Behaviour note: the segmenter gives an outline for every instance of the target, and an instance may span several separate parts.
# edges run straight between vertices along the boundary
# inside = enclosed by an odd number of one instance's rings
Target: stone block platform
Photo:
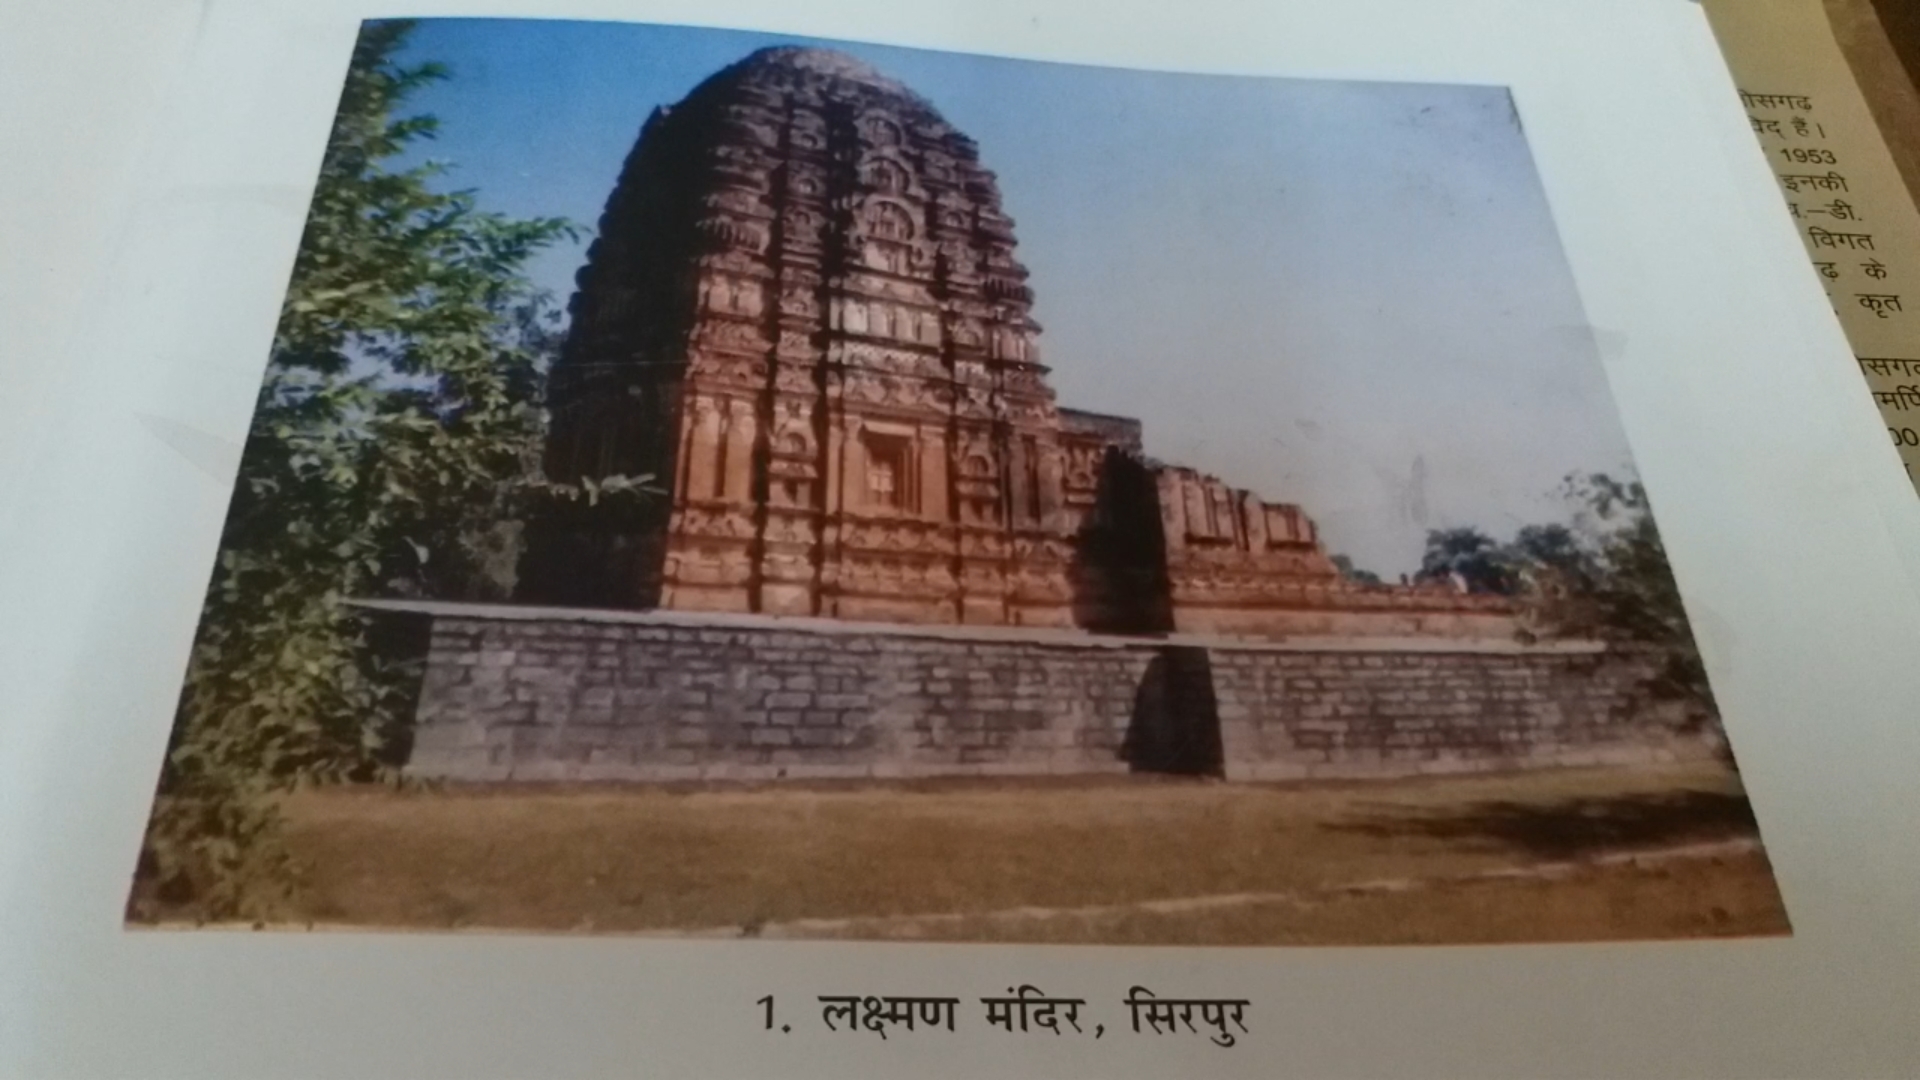
[[[1635,703],[1643,662],[1594,642],[1522,643],[1423,639],[1303,639],[1275,642],[1186,637],[1136,638],[1016,628],[907,626],[760,616],[371,601],[362,605],[396,618],[431,621],[407,774],[463,781],[697,781],[1095,774],[1134,770],[1222,775],[1233,781],[1398,776],[1520,767],[1665,761],[1712,754],[1717,733],[1689,730],[1672,712]]]

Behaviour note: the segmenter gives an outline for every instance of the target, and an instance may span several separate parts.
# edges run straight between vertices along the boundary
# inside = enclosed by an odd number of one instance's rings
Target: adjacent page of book
[[[1908,313],[1903,286],[1920,256],[1920,213],[1835,34],[1825,7],[1817,0],[1741,0],[1708,4],[1708,12],[1752,125],[1854,351],[1868,390],[1885,419],[1888,432],[1910,479],[1920,452],[1920,325]]]
[[[1886,1076],[1920,1069],[1920,852],[1911,841],[1920,753],[1920,509],[1895,448],[1920,400],[1907,285],[1920,226],[1814,2],[1774,0],[1711,12],[1684,0],[1298,0],[1276,5],[937,5],[428,0],[402,21],[359,1],[208,4],[160,104],[86,294],[35,329],[0,563],[0,966],[0,1062],[22,1076]]]

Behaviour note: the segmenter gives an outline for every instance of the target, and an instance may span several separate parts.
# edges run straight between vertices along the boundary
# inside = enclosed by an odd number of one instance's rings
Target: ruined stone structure
[[[549,384],[553,423],[546,468],[555,481],[649,473],[669,494],[630,511],[611,504],[573,507],[531,523],[520,599],[560,605],[1146,633],[1425,635],[1502,638],[1513,630],[1503,602],[1441,588],[1367,587],[1342,579],[1304,511],[1145,457],[1139,422],[1060,408],[1039,359],[1031,289],[992,173],[982,166],[976,145],[913,91],[849,57],[820,49],[775,48],[749,55],[648,120],[611,197],[572,308],[571,334]]]

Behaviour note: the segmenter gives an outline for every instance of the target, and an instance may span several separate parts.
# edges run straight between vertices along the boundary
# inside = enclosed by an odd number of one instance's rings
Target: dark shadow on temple
[[[717,167],[709,143],[725,118],[728,102],[710,92],[650,114],[607,202],[569,305],[568,335],[548,378],[545,404],[551,416],[542,465],[547,481],[577,487],[576,496],[552,498],[529,512],[514,599],[521,603],[644,610],[660,604],[671,499],[679,472],[688,337],[702,312],[701,278],[686,268],[743,240],[739,233],[705,213]],[[648,478],[661,490],[656,496],[587,497],[585,485],[613,477]]]
[[[1134,771],[1199,776],[1224,775],[1224,757],[1219,716],[1208,650],[1198,646],[1168,646],[1158,649],[1143,674],[1121,753]]]
[[[1095,504],[1078,536],[1070,572],[1075,625],[1093,632],[1134,635],[1164,635],[1173,629],[1171,587],[1167,569],[1166,545],[1156,482],[1151,470],[1138,456],[1111,446],[1101,459]]]
[[[570,607],[648,609],[658,605],[664,546],[661,535],[665,506],[622,508],[555,506],[531,518],[526,525],[526,551],[519,564],[519,578],[514,597],[517,602]]]

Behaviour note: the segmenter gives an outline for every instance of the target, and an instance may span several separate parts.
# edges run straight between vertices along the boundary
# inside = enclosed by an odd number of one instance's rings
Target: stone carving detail
[[[911,214],[898,203],[886,200],[874,200],[867,213],[867,233],[874,238],[885,241],[910,242],[915,238],[916,231]]]
[[[860,131],[870,145],[877,147],[897,147],[903,145],[904,137],[901,124],[897,120],[885,115],[874,114],[863,118],[860,124]]]
[[[1300,506],[1268,502],[1196,471],[1146,460],[1138,421],[1059,409],[1039,356],[1032,290],[993,174],[981,165],[977,146],[913,91],[849,56],[798,47],[761,50],[710,77],[683,101],[650,117],[609,201],[575,299],[571,333],[552,374],[548,473],[555,476],[651,474],[668,492],[642,508],[564,507],[531,524],[521,592],[529,601],[632,608],[659,607],[866,619],[1277,635],[1299,627],[1303,611],[1361,633],[1429,612],[1492,633],[1507,615],[1501,602],[1429,588],[1360,587],[1341,578]],[[1157,589],[1160,613],[1146,622],[1114,614]]]
[[[913,185],[906,167],[895,161],[882,157],[872,159],[864,166],[862,181],[873,192],[893,196],[905,196]]]

